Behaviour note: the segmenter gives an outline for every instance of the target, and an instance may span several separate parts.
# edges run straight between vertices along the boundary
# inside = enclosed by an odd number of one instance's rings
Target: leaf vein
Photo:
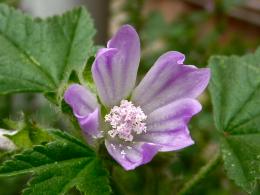
[[[230,130],[233,128],[230,128],[230,125],[235,119],[243,110],[250,101],[254,96],[257,92],[260,87],[260,82],[255,89],[253,89],[252,93],[250,93],[248,97],[244,102],[242,105],[238,110],[231,118],[228,123],[228,125],[226,129],[226,130]]]
[[[2,32],[0,30],[0,35],[12,45],[19,51],[20,51],[20,53],[28,59],[31,63],[33,65],[43,74],[44,74],[44,75],[50,83],[51,84],[50,88],[56,87],[56,83],[55,82],[49,73],[43,69],[41,65],[36,59],[31,56],[24,50],[20,47],[18,45]]]

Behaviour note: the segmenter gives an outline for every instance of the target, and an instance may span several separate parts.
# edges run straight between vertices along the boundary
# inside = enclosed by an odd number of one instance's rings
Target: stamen
[[[111,124],[112,129],[108,131],[108,134],[113,138],[117,136],[125,141],[132,141],[134,137],[134,134],[140,134],[144,132],[145,134],[146,130],[146,125],[145,121],[147,117],[144,113],[140,107],[135,107],[132,102],[126,100],[122,100],[120,104],[120,106],[115,106],[111,109],[110,113],[105,116],[105,121]]]

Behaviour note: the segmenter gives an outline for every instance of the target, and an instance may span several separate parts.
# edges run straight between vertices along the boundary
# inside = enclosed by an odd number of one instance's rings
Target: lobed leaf
[[[57,16],[43,20],[38,18],[34,20],[28,15],[0,3],[0,94],[5,94],[15,92],[34,92],[55,93],[61,94],[62,88],[67,83],[70,76],[73,71],[77,72],[82,71],[87,60],[93,50],[93,44],[92,39],[95,32],[92,21],[88,13],[83,7],[77,8],[64,14],[61,16]]]
[[[248,54],[242,57],[234,56],[229,57],[221,56],[215,56],[210,59],[209,63],[212,73],[212,79],[210,85],[214,114],[215,124],[221,135],[221,146],[224,163],[226,169],[229,177],[234,180],[236,184],[240,186],[249,193],[253,191],[260,176],[260,105],[260,48],[253,54]]]
[[[41,195],[63,194],[72,188],[75,187],[85,194],[89,195],[110,194],[110,189],[106,170],[103,168],[101,160],[96,156],[94,151],[93,151],[84,144],[67,134],[56,130],[51,130],[50,132],[54,137],[55,141],[49,143],[44,145],[35,146],[33,149],[27,150],[20,154],[15,155],[13,159],[5,162],[0,168],[0,177],[11,176],[29,173],[33,173],[33,177],[28,186],[24,191],[23,194],[30,195]]]
[[[17,148],[21,149],[25,149],[30,148],[35,145],[38,145],[47,142],[51,141],[52,138],[51,137],[46,131],[36,126],[35,125],[31,127],[27,125],[27,126],[24,127],[16,133],[12,135],[4,135],[7,137],[15,144]]]

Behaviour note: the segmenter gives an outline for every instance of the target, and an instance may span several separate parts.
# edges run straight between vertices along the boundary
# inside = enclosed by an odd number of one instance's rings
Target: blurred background
[[[260,0],[94,0],[0,0],[0,2],[5,3],[22,10],[35,17],[46,17],[61,13],[80,5],[86,6],[94,19],[97,32],[95,39],[97,45],[105,45],[107,40],[121,25],[126,23],[131,24],[136,28],[140,36],[142,44],[142,59],[139,71],[140,78],[148,71],[158,57],[166,51],[176,50],[186,54],[186,64],[191,64],[201,67],[206,67],[210,55],[229,55],[233,54],[240,55],[255,50],[260,42]],[[206,91],[200,98],[204,108],[202,112],[191,121],[190,130],[196,144],[177,153],[164,153],[159,155],[147,166],[138,168],[136,171],[126,172],[119,167],[113,167],[111,181],[115,194],[134,194],[161,195],[176,194],[180,187],[210,159],[218,149],[216,131],[213,124],[211,103],[209,95]],[[36,94],[19,94],[15,95],[0,96],[0,128],[10,128],[7,118],[18,121],[28,118],[44,127],[56,127],[70,131],[73,127],[55,107],[45,100],[43,96]],[[223,167],[219,166],[205,181],[194,190],[191,194],[206,195],[227,195],[232,194],[241,195],[245,194],[226,177]],[[19,194],[30,176],[25,176],[17,178],[0,179],[0,195],[14,195]],[[7,158],[9,154],[0,151],[0,162]],[[260,194],[259,188],[253,194]],[[73,189],[70,194],[78,194]]]

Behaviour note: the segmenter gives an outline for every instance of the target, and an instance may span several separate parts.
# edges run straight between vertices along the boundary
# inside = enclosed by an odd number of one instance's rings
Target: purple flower
[[[64,96],[66,102],[71,106],[76,117],[89,144],[93,144],[96,138],[104,138],[106,147],[110,155],[127,170],[133,169],[152,160],[158,151],[174,151],[184,148],[193,144],[194,142],[190,136],[188,128],[188,123],[192,116],[198,113],[201,109],[201,105],[195,98],[199,96],[207,86],[210,76],[210,70],[206,68],[199,69],[194,66],[183,64],[185,57],[182,53],[174,51],[167,52],[158,59],[150,70],[139,84],[135,88],[135,85],[140,58],[140,40],[134,28],[128,25],[124,25],[108,43],[106,48],[102,48],[97,52],[95,61],[92,66],[92,74],[96,86],[98,97],[104,108],[101,113],[101,106],[98,101],[96,95],[91,92],[88,88],[78,84],[70,85]],[[102,112],[106,109],[106,113]]]

